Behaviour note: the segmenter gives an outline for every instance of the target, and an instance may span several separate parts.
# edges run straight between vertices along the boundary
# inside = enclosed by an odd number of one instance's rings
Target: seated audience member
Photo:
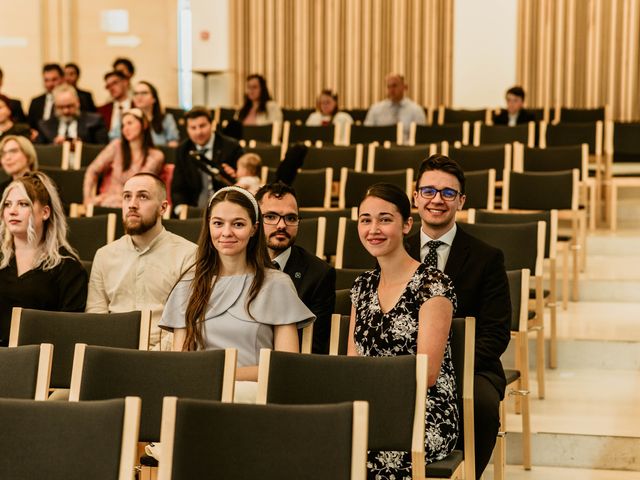
[[[5,95],[9,101],[7,103],[11,111],[13,120],[18,123],[27,123],[27,118],[23,110],[22,105],[20,100],[11,98]],[[2,90],[3,82],[4,77],[2,69],[0,69],[0,91]]]
[[[11,109],[11,100],[7,97],[1,94],[0,95],[0,138],[10,135],[18,135],[30,138],[31,133],[29,125],[25,123],[18,123],[14,121],[13,113]]]
[[[129,82],[133,76],[135,72],[135,68],[133,62],[129,59],[125,57],[118,57],[113,61],[112,67],[114,71],[118,71],[125,75]]]
[[[43,82],[45,89],[45,93],[32,99],[29,109],[28,116],[28,121],[32,129],[37,129],[40,120],[47,120],[54,115],[54,103],[53,92],[54,88],[63,83],[64,77],[64,73],[60,65],[53,63],[44,65],[42,74],[43,76]]]
[[[67,140],[80,140],[85,143],[98,144],[108,144],[108,136],[106,127],[102,118],[99,114],[81,110],[80,101],[75,88],[69,85],[63,84],[54,89],[53,93],[54,97],[55,115],[45,121],[41,120],[38,125],[39,134],[38,142],[49,144],[61,144]]]
[[[164,229],[160,220],[168,207],[166,187],[160,178],[150,173],[138,173],[125,182],[122,201],[122,219],[126,235],[98,250],[93,261],[90,277],[86,311],[93,313],[124,312],[135,310],[152,310],[152,320],[150,344],[151,349],[171,350],[172,336],[166,333],[163,340],[158,324],[164,305],[174,285],[183,273],[193,265],[197,246],[191,242]]]
[[[246,153],[239,158],[237,162],[236,179],[236,185],[249,191],[255,195],[260,187],[262,183],[260,176],[261,162],[260,156],[254,153]]]
[[[510,340],[511,305],[509,288],[502,251],[490,246],[466,233],[463,226],[455,222],[456,212],[462,209],[465,199],[465,181],[464,172],[456,162],[443,155],[436,154],[423,161],[420,167],[414,195],[414,202],[421,218],[421,230],[407,239],[408,252],[414,259],[434,265],[451,279],[457,296],[456,317],[472,316],[476,318],[474,396],[476,474],[479,479],[491,456],[500,424],[499,405],[505,393],[506,381],[500,358]]]
[[[135,174],[141,172],[148,172],[159,176],[163,171],[164,155],[160,150],[153,148],[149,124],[143,113],[136,107],[125,112],[122,116],[122,128],[121,139],[114,140],[101,151],[88,167],[85,175],[83,188],[84,200],[85,205],[92,204],[101,206],[119,208],[122,204],[122,193],[125,182]],[[99,178],[102,174],[100,193],[96,194]]]
[[[506,110],[502,109],[497,116],[494,112],[493,119],[493,123],[496,125],[504,125],[513,126],[521,124],[525,124],[531,121],[535,121],[535,117],[523,107],[525,97],[525,93],[522,87],[518,86],[514,86],[509,89],[506,94],[506,100],[507,106]]]
[[[267,86],[266,80],[262,75],[252,74],[247,77],[244,103],[240,110],[237,112],[236,117],[243,125],[264,125],[271,124],[275,122],[282,122],[283,118],[282,110],[276,102],[272,99]]]
[[[347,112],[339,111],[338,100],[338,94],[328,89],[324,89],[320,94],[316,102],[316,111],[310,114],[305,123],[308,126],[327,126],[333,124],[337,127],[344,128],[345,124],[353,124],[353,119]]]
[[[106,73],[104,77],[105,83],[105,88],[109,91],[112,101],[97,108],[98,113],[102,115],[109,133],[110,140],[116,139],[120,136],[121,120],[122,113],[132,108],[132,102],[129,90],[129,79],[121,72],[116,70]]]
[[[279,269],[290,276],[300,298],[316,317],[314,326],[312,352],[326,354],[329,350],[329,341],[331,325],[331,316],[334,310],[336,273],[334,268],[327,263],[301,247],[295,244],[300,218],[295,192],[292,188],[282,183],[274,183],[263,186],[258,192],[256,197],[260,205],[269,257]]]
[[[449,341],[449,335],[456,298],[450,279],[434,266],[419,262],[409,256],[404,245],[404,238],[412,228],[411,204],[404,191],[392,184],[378,183],[369,188],[358,208],[358,233],[363,246],[377,261],[378,267],[359,276],[351,289],[352,310],[349,330],[348,355],[376,356],[428,354],[428,389],[425,437],[425,462],[429,463],[443,459],[455,448],[459,433],[459,417],[456,394],[456,381]],[[411,453],[370,451],[368,461],[368,478],[411,478]]]
[[[0,346],[8,345],[12,307],[20,307],[54,311],[84,311],[87,294],[87,274],[80,262],[76,253],[67,241],[67,226],[61,202],[54,184],[46,175],[40,172],[27,174],[14,180],[4,191],[1,202],[0,237],[2,241],[0,249],[0,331]]]
[[[174,351],[234,348],[238,350],[237,380],[257,381],[258,363],[261,348],[298,352],[297,329],[314,320],[314,315],[300,300],[289,277],[271,266],[266,247],[258,205],[252,194],[238,187],[233,186],[223,188],[215,193],[208,205],[199,241],[195,266],[178,282],[167,300],[160,326],[174,332]]]
[[[93,99],[92,93],[89,91],[79,89],[77,85],[80,75],[80,69],[78,65],[74,63],[67,63],[64,67],[64,79],[65,83],[75,88],[80,102],[81,110],[85,112],[96,112],[97,109]]]
[[[185,115],[186,127],[188,138],[178,147],[171,188],[172,204],[176,207],[181,204],[186,204],[191,206],[206,207],[208,200],[213,192],[218,189],[235,183],[235,171],[237,164],[237,159],[245,152],[236,140],[219,132],[213,132],[209,111],[203,108],[195,107]]]
[[[133,89],[133,102],[134,106],[141,109],[150,122],[151,126],[151,134],[154,145],[158,145],[174,147],[178,146],[179,134],[178,129],[175,121],[172,115],[166,114],[162,109],[156,88],[148,82],[144,81],[140,81]]]
[[[369,126],[383,126],[394,125],[399,122],[403,122],[404,136],[406,142],[408,139],[410,126],[412,122],[421,125],[426,124],[426,118],[424,110],[422,107],[405,96],[408,86],[405,82],[403,76],[396,73],[389,73],[385,79],[388,98],[372,105],[369,109],[365,118],[364,125]]]
[[[11,182],[23,176],[25,173],[38,170],[38,165],[37,154],[31,142],[26,138],[22,136],[7,135],[0,138],[0,160],[3,170],[11,178],[0,184],[0,197]]]

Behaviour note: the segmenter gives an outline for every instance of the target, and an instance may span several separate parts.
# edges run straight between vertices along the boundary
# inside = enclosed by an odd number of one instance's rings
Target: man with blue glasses
[[[480,478],[491,456],[500,424],[499,417],[499,404],[505,393],[506,381],[500,357],[509,343],[511,310],[509,288],[502,251],[490,246],[466,233],[463,228],[455,222],[456,212],[462,209],[465,201],[465,180],[464,173],[458,164],[444,155],[436,154],[423,161],[420,167],[414,198],[421,220],[421,231],[408,238],[407,245],[410,255],[437,268],[447,274],[453,283],[457,299],[456,317],[472,316],[476,318],[476,338],[474,394],[476,476]]]

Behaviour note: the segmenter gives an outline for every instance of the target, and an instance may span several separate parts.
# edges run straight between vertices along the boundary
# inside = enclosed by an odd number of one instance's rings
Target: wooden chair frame
[[[367,472],[366,468],[367,450],[368,422],[368,402],[356,401],[353,404],[352,452],[351,475],[351,480],[365,480]],[[175,431],[177,412],[177,397],[165,397],[163,402],[161,432],[162,456],[162,460],[159,464],[158,480],[171,480],[173,467],[173,451],[176,440],[175,435]]]
[[[289,139],[291,131],[291,121],[285,121],[283,126],[282,143],[289,145]],[[340,129],[338,125],[331,125],[334,127],[333,144],[336,145],[340,145],[342,140],[341,138]]]
[[[54,345],[47,343],[43,343],[39,345],[39,354],[36,378],[35,392],[33,399],[39,401],[47,400],[49,393],[50,380]],[[11,346],[7,348],[20,348],[17,346]]]
[[[375,161],[376,153],[378,149],[388,149],[392,147],[388,146],[382,146],[376,142],[368,145],[367,172],[372,173],[376,172],[375,167]],[[430,156],[437,153],[438,149],[438,143],[432,143],[426,148],[424,152],[426,156]],[[406,146],[415,146],[414,144],[410,144]],[[415,166],[418,167],[418,165]]]
[[[448,107],[444,105],[439,105],[438,109],[437,124],[441,125],[445,124],[445,111]],[[485,109],[485,114],[484,123],[490,123],[492,120],[491,113],[491,109]]]
[[[474,129],[473,146],[482,146],[481,140],[482,126],[494,126],[493,124],[485,123],[478,121],[474,122]],[[531,148],[535,146],[535,130],[536,126],[534,121],[530,121],[527,125],[528,131],[527,146]],[[521,143],[519,142],[507,142],[510,143]]]
[[[404,141],[404,137],[403,122],[398,122],[396,125],[396,144],[401,145],[405,144]],[[352,124],[346,124],[344,131],[344,136],[342,140],[342,145],[351,145],[351,132]],[[383,142],[384,145],[388,142]]]
[[[470,134],[470,122],[466,121],[462,123],[462,137],[461,144],[466,146],[469,144]],[[409,137],[408,141],[406,144],[411,146],[415,145],[415,141],[417,130],[417,125],[415,121],[410,124]],[[443,141],[439,144],[447,144],[448,146],[448,141]],[[432,124],[428,122],[427,126],[431,126]],[[446,155],[443,151],[442,153]]]
[[[345,198],[348,179],[348,169],[346,167],[342,167],[340,171],[340,182],[339,191],[338,208],[346,208],[346,202]],[[415,170],[411,168],[406,168],[405,192],[409,198],[412,198],[414,175]]]

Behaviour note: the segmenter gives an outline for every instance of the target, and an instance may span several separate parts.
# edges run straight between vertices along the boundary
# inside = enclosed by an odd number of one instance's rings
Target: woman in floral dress
[[[451,321],[455,307],[456,299],[450,279],[439,270],[411,258],[404,248],[404,237],[411,229],[410,203],[404,191],[390,184],[376,184],[369,188],[358,209],[358,228],[360,240],[371,255],[377,258],[378,268],[358,276],[351,290],[352,308],[349,335],[349,355],[380,356],[413,355],[420,353],[428,355],[428,388],[425,440],[425,461],[429,463],[443,459],[454,449],[458,439],[458,415],[455,378],[449,342]],[[369,479],[392,480],[411,479],[411,452],[370,451],[367,464]]]

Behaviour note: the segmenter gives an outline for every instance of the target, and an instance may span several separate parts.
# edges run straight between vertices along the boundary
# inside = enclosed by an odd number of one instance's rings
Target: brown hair
[[[237,161],[237,166],[243,166],[254,176],[259,176],[259,169],[262,163],[260,156],[254,153],[244,153]]]
[[[142,111],[137,108],[132,108],[122,113],[121,120],[123,120],[125,116],[129,115],[137,119],[140,123],[142,128],[141,132],[142,140],[142,147],[143,161],[142,166],[146,163],[147,158],[150,149],[154,147],[153,141],[151,135],[150,125],[148,120]],[[121,151],[123,158],[123,164],[122,168],[123,172],[129,170],[132,161],[130,144],[122,132],[123,126],[121,124]]]
[[[213,208],[220,203],[226,201],[237,204],[245,209],[252,224],[257,226],[256,233],[250,238],[246,252],[247,263],[254,272],[254,278],[250,288],[246,308],[249,316],[253,318],[250,309],[251,304],[255,299],[264,282],[266,269],[273,267],[269,258],[261,219],[256,217],[256,212],[252,203],[246,194],[232,190],[228,190],[215,195],[210,202],[203,217],[203,223],[198,242],[198,246],[195,264],[195,275],[191,285],[191,290],[185,314],[186,334],[183,350],[205,349],[204,330],[204,323],[206,310],[220,270],[219,256],[211,241],[209,229],[209,222]]]

